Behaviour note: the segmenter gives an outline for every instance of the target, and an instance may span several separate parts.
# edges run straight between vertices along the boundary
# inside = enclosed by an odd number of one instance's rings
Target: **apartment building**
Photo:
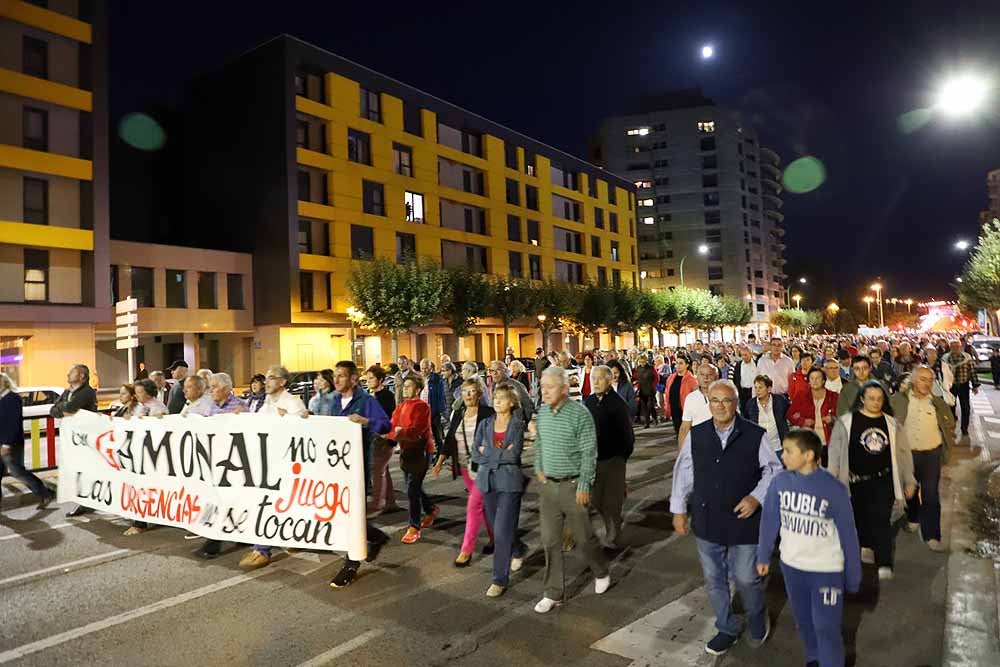
[[[632,114],[605,119],[595,144],[594,159],[610,172],[624,176],[637,187],[639,268],[644,287],[664,290],[679,285],[708,289],[714,293],[746,298],[753,308],[755,330],[765,330],[769,315],[785,302],[784,246],[780,159],[776,152],[760,145],[756,132],[744,124],[738,112],[717,106],[698,91],[687,90],[642,100]]]
[[[108,264],[109,244],[107,158],[106,21],[101,0],[1,0],[0,5],[0,367],[22,385],[64,383],[67,368],[74,363],[95,364],[94,324],[108,319],[110,300]]]
[[[193,206],[186,218],[199,226],[188,232],[192,243],[253,252],[256,367],[279,361],[297,370],[328,367],[340,359],[354,357],[359,363],[388,362],[389,339],[374,332],[356,332],[347,316],[348,308],[364,309],[364,304],[352,304],[345,284],[354,264],[378,256],[404,262],[427,257],[447,266],[466,266],[480,273],[536,280],[552,277],[570,283],[638,284],[635,187],[630,181],[353,62],[289,36],[280,36],[190,85],[184,129],[190,143],[186,190]],[[419,357],[449,352],[456,358],[496,358],[503,346],[499,322],[482,322],[474,335],[459,341],[444,324],[428,326],[400,340],[400,352]],[[529,354],[541,341],[530,321],[515,327],[511,338],[518,354]]]

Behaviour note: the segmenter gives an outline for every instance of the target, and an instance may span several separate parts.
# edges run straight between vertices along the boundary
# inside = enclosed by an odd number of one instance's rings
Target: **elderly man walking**
[[[81,364],[76,364],[70,368],[67,374],[68,387],[59,398],[50,410],[50,416],[59,419],[65,416],[72,415],[80,410],[97,411],[96,391],[90,385],[90,372],[88,366]],[[79,505],[76,505],[66,512],[66,516],[73,517],[95,512],[96,510]]]
[[[582,401],[593,417],[597,432],[597,456],[595,480],[592,486],[591,503],[603,520],[605,528],[604,547],[610,549],[618,549],[622,523],[622,514],[626,483],[626,463],[633,451],[635,438],[628,406],[612,386],[612,373],[609,366],[595,366],[591,373],[591,385],[593,392]]]
[[[795,370],[795,363],[789,356],[785,355],[783,342],[780,337],[772,337],[769,353],[761,357],[757,362],[758,373],[769,376],[773,382],[773,393],[787,396],[789,387],[789,378]]]
[[[685,536],[689,531],[689,505],[690,509],[690,527],[694,532],[708,594],[716,616],[717,635],[706,644],[706,652],[721,656],[735,644],[744,627],[731,610],[730,578],[735,582],[747,614],[750,647],[756,648],[762,645],[770,634],[770,622],[766,610],[762,582],[755,569],[756,549],[759,535],[760,509],[771,481],[782,468],[762,428],[737,415],[738,389],[730,380],[718,380],[709,387],[708,396],[712,419],[692,427],[689,435],[682,444],[674,469],[670,503],[675,531]]]
[[[940,518],[941,512],[939,489],[942,465],[947,462],[949,449],[955,445],[955,419],[949,407],[943,399],[932,394],[935,377],[933,370],[926,366],[918,366],[912,372],[910,387],[904,387],[890,398],[893,415],[902,426],[912,453],[914,473],[920,491],[907,500],[908,532],[919,532],[931,551],[942,551]]]
[[[543,614],[562,604],[564,592],[563,551],[563,528],[568,525],[595,578],[595,594],[604,594],[610,585],[609,566],[591,526],[588,511],[591,487],[595,476],[597,445],[595,425],[590,413],[581,403],[569,400],[569,381],[565,369],[553,365],[543,372],[541,382],[543,406],[538,410],[537,425],[531,424],[528,429],[536,436],[535,473],[540,485],[540,531],[545,555],[544,596],[534,607],[535,612]]]

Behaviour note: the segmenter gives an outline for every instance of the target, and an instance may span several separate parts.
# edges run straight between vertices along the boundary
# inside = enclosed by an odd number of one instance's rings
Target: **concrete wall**
[[[82,304],[81,259],[81,251],[58,249],[49,249],[48,300],[53,303],[68,304]],[[22,246],[0,244],[0,302],[24,303],[24,271],[23,264],[24,250]]]
[[[88,365],[94,372],[96,365],[94,325],[44,323],[21,326],[15,323],[0,323],[0,338],[24,338],[23,359],[16,370],[17,382],[22,386],[65,386],[67,370],[74,364],[81,363]],[[96,381],[101,381],[96,372]]]
[[[48,46],[48,80],[77,87],[79,78],[78,60],[79,56],[79,46],[76,41],[12,21],[5,20],[0,23],[0,67],[18,72],[22,72],[22,36],[28,36],[46,42]]]
[[[47,111],[48,121],[48,152],[76,157],[80,157],[79,111],[33,99],[27,99],[4,93],[0,93],[0,127],[0,144],[23,146],[23,112],[25,107],[31,107]]]
[[[76,180],[50,176],[42,177],[49,182],[49,199],[48,204],[49,226],[80,228],[80,183]],[[0,220],[20,222],[24,221],[23,204],[23,173],[10,170],[0,170]]]

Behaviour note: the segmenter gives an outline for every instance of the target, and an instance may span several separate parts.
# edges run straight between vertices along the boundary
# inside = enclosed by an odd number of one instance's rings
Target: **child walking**
[[[762,577],[767,575],[779,528],[781,541],[780,558],[787,593],[805,650],[808,667],[843,667],[845,656],[841,630],[845,592],[857,593],[861,579],[860,549],[849,495],[843,483],[819,466],[824,445],[814,430],[795,429],[784,438],[782,457],[786,470],[775,477],[768,491],[763,508],[757,557],[757,571]]]

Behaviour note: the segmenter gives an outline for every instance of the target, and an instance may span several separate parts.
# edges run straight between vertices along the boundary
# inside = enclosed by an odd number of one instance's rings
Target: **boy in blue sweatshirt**
[[[848,491],[837,479],[819,466],[824,445],[813,430],[795,429],[784,438],[782,457],[786,470],[775,477],[770,486],[763,506],[757,555],[757,571],[762,576],[767,576],[779,528],[781,541],[780,558],[787,593],[801,638],[805,645],[807,667],[843,667],[845,658],[841,629],[845,592],[858,592],[861,579],[860,549]]]

